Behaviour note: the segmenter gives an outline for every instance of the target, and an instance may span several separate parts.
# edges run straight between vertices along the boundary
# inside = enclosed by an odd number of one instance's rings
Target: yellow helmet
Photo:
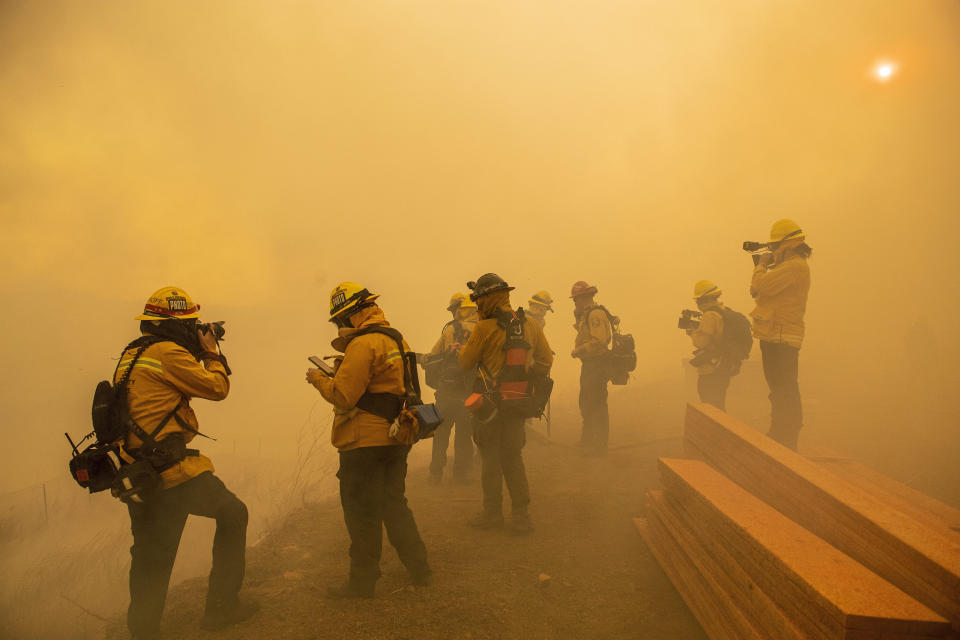
[[[552,304],[553,300],[549,292],[545,290],[542,290],[537,292],[530,298],[528,302],[530,306],[537,305],[541,306],[552,312]]]
[[[463,300],[457,309],[462,309],[473,308],[475,309],[479,307],[474,301],[470,300],[469,296],[465,296]]]
[[[716,297],[722,294],[722,292],[716,284],[708,280],[701,280],[696,283],[694,287],[694,300],[709,296],[712,297]]]
[[[360,285],[353,282],[342,282],[330,293],[330,317],[331,321],[335,318],[346,315],[348,316],[360,308],[376,300],[380,296],[371,294],[368,290]]]
[[[790,238],[804,238],[805,236],[798,224],[792,220],[788,219],[781,219],[774,223],[771,228],[770,239],[770,243],[777,243]]]
[[[457,292],[452,295],[449,301],[448,305],[447,310],[453,312],[462,306],[464,300],[469,299],[464,293]]]
[[[142,313],[134,318],[138,320],[161,320],[198,318],[200,306],[194,303],[189,295],[183,289],[171,286],[162,288],[151,295],[145,305]]]

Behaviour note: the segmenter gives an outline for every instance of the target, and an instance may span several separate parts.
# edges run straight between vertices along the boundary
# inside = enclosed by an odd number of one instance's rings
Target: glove
[[[415,415],[406,409],[404,409],[390,428],[389,434],[391,438],[404,445],[411,445],[416,441],[419,430],[419,425]]]
[[[320,369],[312,368],[306,372],[306,381],[314,386],[318,386],[319,381],[325,379],[329,379],[327,375],[323,373]]]

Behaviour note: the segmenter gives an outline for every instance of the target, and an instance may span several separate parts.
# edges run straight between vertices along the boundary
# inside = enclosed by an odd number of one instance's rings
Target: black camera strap
[[[182,429],[209,439],[213,439],[189,425],[178,413],[181,407],[185,405],[185,400],[182,396],[178,403],[160,422],[155,428],[148,432],[134,419],[129,409],[128,384],[134,367],[147,348],[161,342],[174,341],[163,337],[146,335],[135,340],[125,347],[121,355],[120,360],[127,351],[136,346],[137,350],[130,363],[117,389],[118,401],[122,403],[127,417],[130,430],[154,453],[163,455],[166,451],[156,437],[168,423],[171,419],[175,419],[177,423]],[[143,457],[143,446],[126,451],[136,459]],[[186,449],[185,454],[193,456],[199,455],[199,450],[193,449]],[[120,365],[119,361],[114,376]]]

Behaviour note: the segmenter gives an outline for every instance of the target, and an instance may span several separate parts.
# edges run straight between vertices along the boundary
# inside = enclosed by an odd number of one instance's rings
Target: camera
[[[742,246],[743,250],[752,254],[753,262],[755,266],[759,264],[761,255],[768,253],[774,248],[775,243],[764,243],[748,241],[744,241]]]
[[[681,316],[678,321],[678,328],[683,329],[694,329],[698,328],[700,323],[698,318],[702,317],[702,313],[694,310],[685,309],[681,311]]]
[[[218,341],[222,340],[225,334],[225,329],[224,327],[225,321],[214,321],[216,322],[198,324],[197,329],[204,335],[211,331],[213,332],[216,340]]]
[[[742,246],[743,250],[747,252],[753,253],[764,250],[770,250],[770,243],[763,243],[757,242],[745,241]]]

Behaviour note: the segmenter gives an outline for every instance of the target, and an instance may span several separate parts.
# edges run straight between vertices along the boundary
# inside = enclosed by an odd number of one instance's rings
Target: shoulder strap
[[[407,397],[419,403],[421,392],[419,384],[419,377],[411,374],[406,350],[403,345],[403,336],[399,331],[391,327],[387,327],[378,325],[372,325],[358,331],[353,337],[354,338],[372,333],[378,333],[388,336],[396,342],[400,354],[404,379],[404,386]]]
[[[589,314],[596,309],[602,310],[605,314],[611,326],[612,333],[619,333],[619,317],[615,316],[603,305],[597,305],[587,310],[586,315],[589,322]]]
[[[114,387],[118,402],[122,402],[130,428],[144,443],[154,447],[158,446],[154,436],[160,429],[148,434],[134,419],[129,410],[128,401],[128,384],[134,367],[146,349],[150,346],[165,340],[151,336],[141,336],[127,345],[121,354],[117,367],[118,368],[123,359],[123,355],[129,350],[136,347],[137,350],[129,364],[121,381]],[[169,414],[161,423],[161,428],[170,419]],[[115,369],[114,379],[117,374]]]
[[[140,426],[129,412],[127,393],[127,384],[132,373],[134,366],[146,349],[155,344],[172,340],[155,336],[146,335],[136,339],[125,347],[120,359],[122,361],[123,353],[136,346],[137,351],[125,373],[123,379],[117,389],[118,399],[124,403],[131,429],[144,444],[155,447],[159,444],[155,437],[168,424],[171,419],[175,419],[180,427],[197,435],[210,439],[215,440],[193,428],[177,414],[184,403],[182,396],[180,401],[161,421],[152,431],[148,432]]]
[[[122,384],[118,389],[125,390],[134,366],[147,348],[160,342],[168,341],[167,339],[149,335],[144,335],[132,341],[123,348],[114,371],[114,375],[111,381],[116,380],[116,373],[121,363],[126,352],[137,347],[137,351],[123,377]]]
[[[459,320],[455,320],[450,323],[452,325],[454,334],[454,339],[459,342],[465,336],[463,335],[467,333],[463,327],[463,325]]]

